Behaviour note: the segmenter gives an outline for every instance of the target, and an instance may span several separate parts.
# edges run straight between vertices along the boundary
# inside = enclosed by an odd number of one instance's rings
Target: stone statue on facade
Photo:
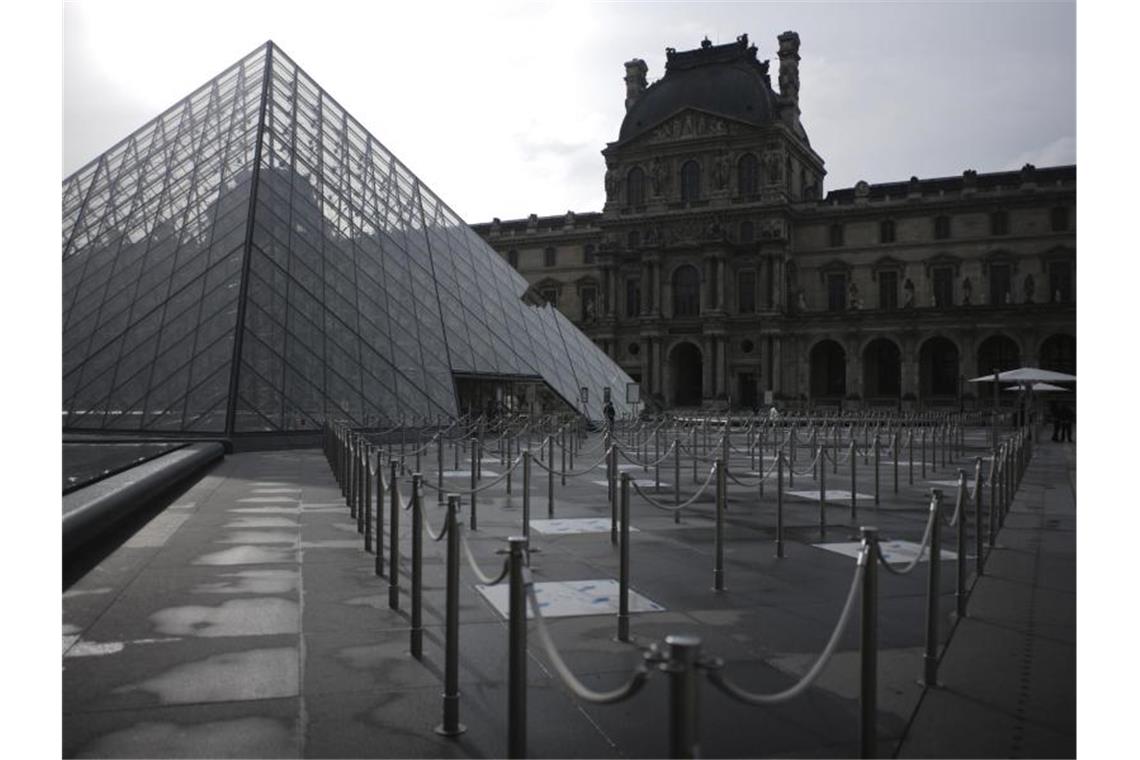
[[[962,305],[970,305],[972,297],[972,284],[970,279],[967,275],[963,280],[961,288],[962,290]]]
[[[1030,304],[1034,302],[1035,286],[1035,281],[1032,274],[1026,274],[1024,281],[1024,289],[1025,303]]]
[[[617,170],[610,166],[605,173],[605,188],[607,200],[612,200],[616,197],[620,183]]]
[[[849,307],[854,310],[858,310],[861,309],[862,304],[857,286],[854,281],[849,283],[848,294]]]
[[[904,296],[903,299],[903,308],[914,308],[915,292],[915,288],[913,283],[910,278],[906,278],[904,282],[903,289]]]
[[[668,194],[670,187],[670,173],[668,164],[659,157],[653,160],[651,167],[651,176],[654,194],[660,196]]]
[[[715,161],[713,175],[717,188],[722,190],[726,188],[728,184],[730,172],[730,159],[727,151],[721,151]]]

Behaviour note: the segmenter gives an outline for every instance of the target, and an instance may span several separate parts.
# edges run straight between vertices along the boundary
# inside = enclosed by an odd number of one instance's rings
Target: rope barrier
[[[767,480],[776,469],[778,464],[778,460],[774,460],[766,472],[758,473],[747,473],[748,476],[756,475],[760,477],[756,483],[746,483],[739,481],[726,466],[725,470],[727,477],[731,478],[738,485],[745,487],[751,487],[758,486],[760,481]]]
[[[622,446],[617,444],[619,454],[630,463],[642,467],[650,467],[658,465],[665,460],[673,450],[676,444],[675,440],[660,458],[653,461],[645,462],[638,461],[627,454]]]
[[[496,585],[503,581],[509,573],[509,564],[508,560],[504,558],[502,570],[497,577],[492,577],[483,573],[477,563],[469,546],[466,526],[461,522],[456,522],[459,529],[459,534],[464,554],[473,573],[481,584],[492,586]]]
[[[914,570],[925,556],[932,533],[934,525],[934,520],[938,518],[938,514],[932,510],[928,519],[918,555],[905,568],[899,569],[894,568],[883,556],[881,546],[876,541],[876,552],[878,560],[887,571],[894,575],[900,576],[908,574]]]
[[[817,449],[816,453],[803,472],[797,471],[789,464],[789,470],[793,475],[806,476],[811,475],[817,463],[820,459],[823,449]]]
[[[709,485],[715,472],[715,466],[709,470],[709,474],[705,481],[698,490],[685,502],[675,505],[666,505],[661,503],[641,490],[636,480],[631,480],[631,484],[636,492],[652,505],[665,511],[672,512],[678,512],[694,503]]]
[[[433,490],[460,495],[470,495],[479,493],[492,487],[502,481],[518,467],[522,459],[521,453],[503,472],[485,484],[474,489],[462,490],[458,490],[447,488],[441,489],[425,480],[422,484]]]
[[[540,641],[555,671],[566,687],[579,699],[595,704],[613,704],[632,697],[641,690],[650,674],[644,662],[640,663],[626,683],[610,691],[595,691],[587,687],[573,674],[560,655],[548,630],[536,597],[533,581],[529,568],[524,568],[524,585],[529,605],[536,623],[536,631]]]
[[[585,469],[578,471],[566,471],[565,474],[568,477],[576,477],[590,473],[594,470],[601,464],[605,462],[609,453],[608,449],[600,459]],[[561,471],[553,467],[547,465],[535,458],[533,462],[543,469],[556,475],[562,475]]]
[[[771,705],[790,701],[804,692],[816,681],[833,655],[849,622],[855,607],[855,600],[860,589],[865,571],[867,552],[864,548],[860,553],[850,589],[835,627],[828,641],[820,655],[806,674],[794,685],[780,692],[769,694],[763,694],[750,692],[730,682],[720,671],[719,667],[707,670],[706,674],[710,682],[729,696],[747,704],[756,705]],[[717,658],[718,665],[724,664]]]
[[[425,529],[433,542],[438,542],[446,536],[448,529],[448,521],[444,520],[441,528],[438,533],[432,530],[432,529],[427,516],[421,506],[419,512]]]

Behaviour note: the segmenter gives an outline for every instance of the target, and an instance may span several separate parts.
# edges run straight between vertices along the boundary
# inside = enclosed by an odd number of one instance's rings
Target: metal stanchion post
[[[698,732],[699,720],[699,682],[696,669],[700,654],[701,642],[700,637],[685,635],[670,635],[665,638],[668,659],[663,668],[670,676],[670,717],[669,724],[670,746],[670,758],[696,758],[700,756]]]
[[[852,526],[856,524],[857,516],[856,476],[856,469],[857,463],[856,458],[856,445],[853,438],[849,445],[850,459],[850,504],[851,510],[850,517]]]
[[[617,464],[617,448],[612,435],[607,438],[608,480],[611,511],[611,544],[617,544],[618,507],[617,478],[618,469]]]
[[[943,493],[941,489],[932,489],[930,512],[930,519],[932,524],[929,550],[930,556],[928,571],[926,620],[926,636],[924,656],[924,668],[923,685],[930,687],[937,687],[939,618],[940,568],[941,508]]]
[[[877,433],[874,442],[874,504],[877,506],[880,502],[880,463],[881,453],[880,448],[881,444]]]
[[[913,485],[914,481],[913,443],[914,441],[914,434],[913,427],[908,430],[908,485]]]
[[[681,454],[680,439],[679,435],[674,438],[674,486],[675,506],[679,506],[681,502],[680,487],[680,466]],[[675,525],[680,523],[680,509],[675,509],[673,513]]]
[[[437,501],[442,503],[443,497],[443,483],[444,461],[444,449],[443,434],[441,430],[437,436]]]
[[[390,496],[389,527],[389,569],[388,582],[389,608],[396,611],[399,606],[399,589],[398,585],[399,569],[399,550],[398,546],[400,502],[398,490],[396,484],[398,462],[394,459],[390,461],[392,486]]]
[[[822,541],[825,537],[826,525],[826,515],[825,511],[826,497],[826,469],[824,460],[825,452],[825,445],[821,443],[818,449],[819,465],[819,517],[820,537]]]
[[[506,481],[506,494],[509,496],[512,492],[513,469],[510,468],[513,461],[513,436],[508,435],[506,439],[506,460],[503,467],[507,468]]]
[[[422,608],[422,537],[423,529],[422,518],[423,501],[421,485],[422,475],[415,472],[413,479],[412,536],[411,623],[410,647],[412,656],[417,659],[422,659],[423,637]]]
[[[630,570],[629,564],[630,546],[630,512],[629,497],[630,477],[627,472],[621,474],[621,491],[620,496],[621,506],[620,551],[619,586],[618,640],[629,643],[629,592]]]
[[[899,434],[897,430],[892,433],[892,443],[893,475],[893,493],[897,494],[899,490],[899,474],[898,470],[899,460],[898,454],[899,440]]]
[[[522,520],[523,524],[523,535],[529,539],[530,529],[530,495],[531,473],[531,453],[528,447],[522,454],[523,459],[522,463],[523,469],[523,495],[522,506],[523,516]]]
[[[470,529],[474,531],[477,530],[477,494],[475,490],[477,486],[479,468],[482,454],[481,451],[480,439],[472,438],[471,461],[470,486],[472,492],[470,496]]]
[[[554,436],[552,432],[548,439],[547,476],[548,518],[553,520],[554,514],[554,475],[553,471],[554,455]]]
[[[924,481],[926,478],[926,450],[927,428],[923,426],[922,430],[922,434],[920,454],[921,464],[921,476]]]
[[[566,482],[567,458],[567,436],[566,427],[564,426],[560,429],[561,442],[560,440],[561,458],[561,480],[560,485],[565,488]]]
[[[655,463],[654,467],[655,473],[655,494],[660,494],[660,461],[661,457],[660,450],[660,426],[655,430],[654,439],[655,437],[654,456]]]
[[[695,485],[698,481],[697,472],[697,430],[695,426],[692,430],[692,446],[691,450],[692,464],[692,481]]]
[[[783,452],[778,450],[777,455],[776,470],[777,474],[776,487],[777,491],[776,500],[776,556],[781,559],[784,555],[783,542],[783,477],[784,465]]]
[[[959,468],[958,473],[958,491],[955,511],[958,516],[956,539],[957,563],[956,592],[956,609],[959,619],[965,617],[967,596],[966,588],[967,574],[967,559],[966,554],[967,542],[968,514],[966,477],[964,469]]]
[[[528,541],[525,537],[513,536],[508,539],[509,545],[509,635],[508,640],[509,652],[508,675],[508,758],[526,758],[527,716],[527,629],[526,596],[523,574]]]
[[[991,461],[990,472],[990,501],[988,535],[988,543],[991,550],[995,544],[997,528],[996,529],[997,513],[999,506],[999,495],[998,491],[999,481],[999,477],[998,468],[999,464],[998,449],[995,447],[993,451],[993,457]]]
[[[714,590],[719,592],[724,590],[724,513],[726,505],[726,488],[725,465],[723,460],[718,458],[715,463],[716,492],[715,505]]]
[[[366,553],[372,552],[372,521],[371,517],[372,507],[372,488],[373,482],[370,473],[370,465],[371,453],[370,449],[365,451],[364,470],[364,501],[363,505],[364,549]],[[381,494],[377,494],[378,498]]]
[[[447,533],[447,542],[445,630],[445,669],[443,703],[443,722],[435,728],[435,733],[447,736],[456,736],[465,732],[466,728],[459,720],[458,660],[459,652],[459,550],[458,521],[459,495],[448,494]]]
[[[382,451],[377,457],[378,487],[375,520],[375,553],[374,572],[376,576],[381,577],[385,576],[384,557],[384,512],[383,501],[386,491],[395,489],[395,483],[393,479],[385,485],[383,473]]]
[[[788,442],[788,448],[789,452],[788,461],[788,484],[789,488],[794,488],[794,475],[796,444],[797,440],[796,433],[796,427],[791,427]]]
[[[860,647],[861,660],[860,693],[860,757],[865,758],[874,758],[877,751],[877,649],[878,645],[877,626],[877,559],[878,529],[874,527],[862,527],[863,550],[859,561],[865,563],[861,594]]]
[[[982,536],[983,524],[983,481],[981,476],[982,470],[982,459],[979,455],[975,460],[975,483],[974,498],[975,520],[975,566],[976,574],[980,577],[983,573],[983,540]]]

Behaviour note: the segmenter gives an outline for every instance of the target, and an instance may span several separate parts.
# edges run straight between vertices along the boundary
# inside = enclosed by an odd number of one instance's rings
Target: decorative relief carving
[[[660,142],[714,136],[722,136],[728,134],[728,124],[723,120],[703,114],[690,112],[670,120],[653,130],[647,138],[647,142]]]

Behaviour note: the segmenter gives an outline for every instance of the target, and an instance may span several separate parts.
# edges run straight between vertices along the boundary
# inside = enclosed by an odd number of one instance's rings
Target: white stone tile
[[[541,612],[546,617],[564,617],[594,615],[616,615],[618,611],[619,582],[613,579],[588,580],[535,583],[535,592]],[[504,582],[493,586],[476,585],[477,589],[505,619],[508,614],[509,583]],[[629,593],[630,612],[656,612],[665,611],[664,607],[631,589]],[[533,617],[528,603],[528,617]]]

